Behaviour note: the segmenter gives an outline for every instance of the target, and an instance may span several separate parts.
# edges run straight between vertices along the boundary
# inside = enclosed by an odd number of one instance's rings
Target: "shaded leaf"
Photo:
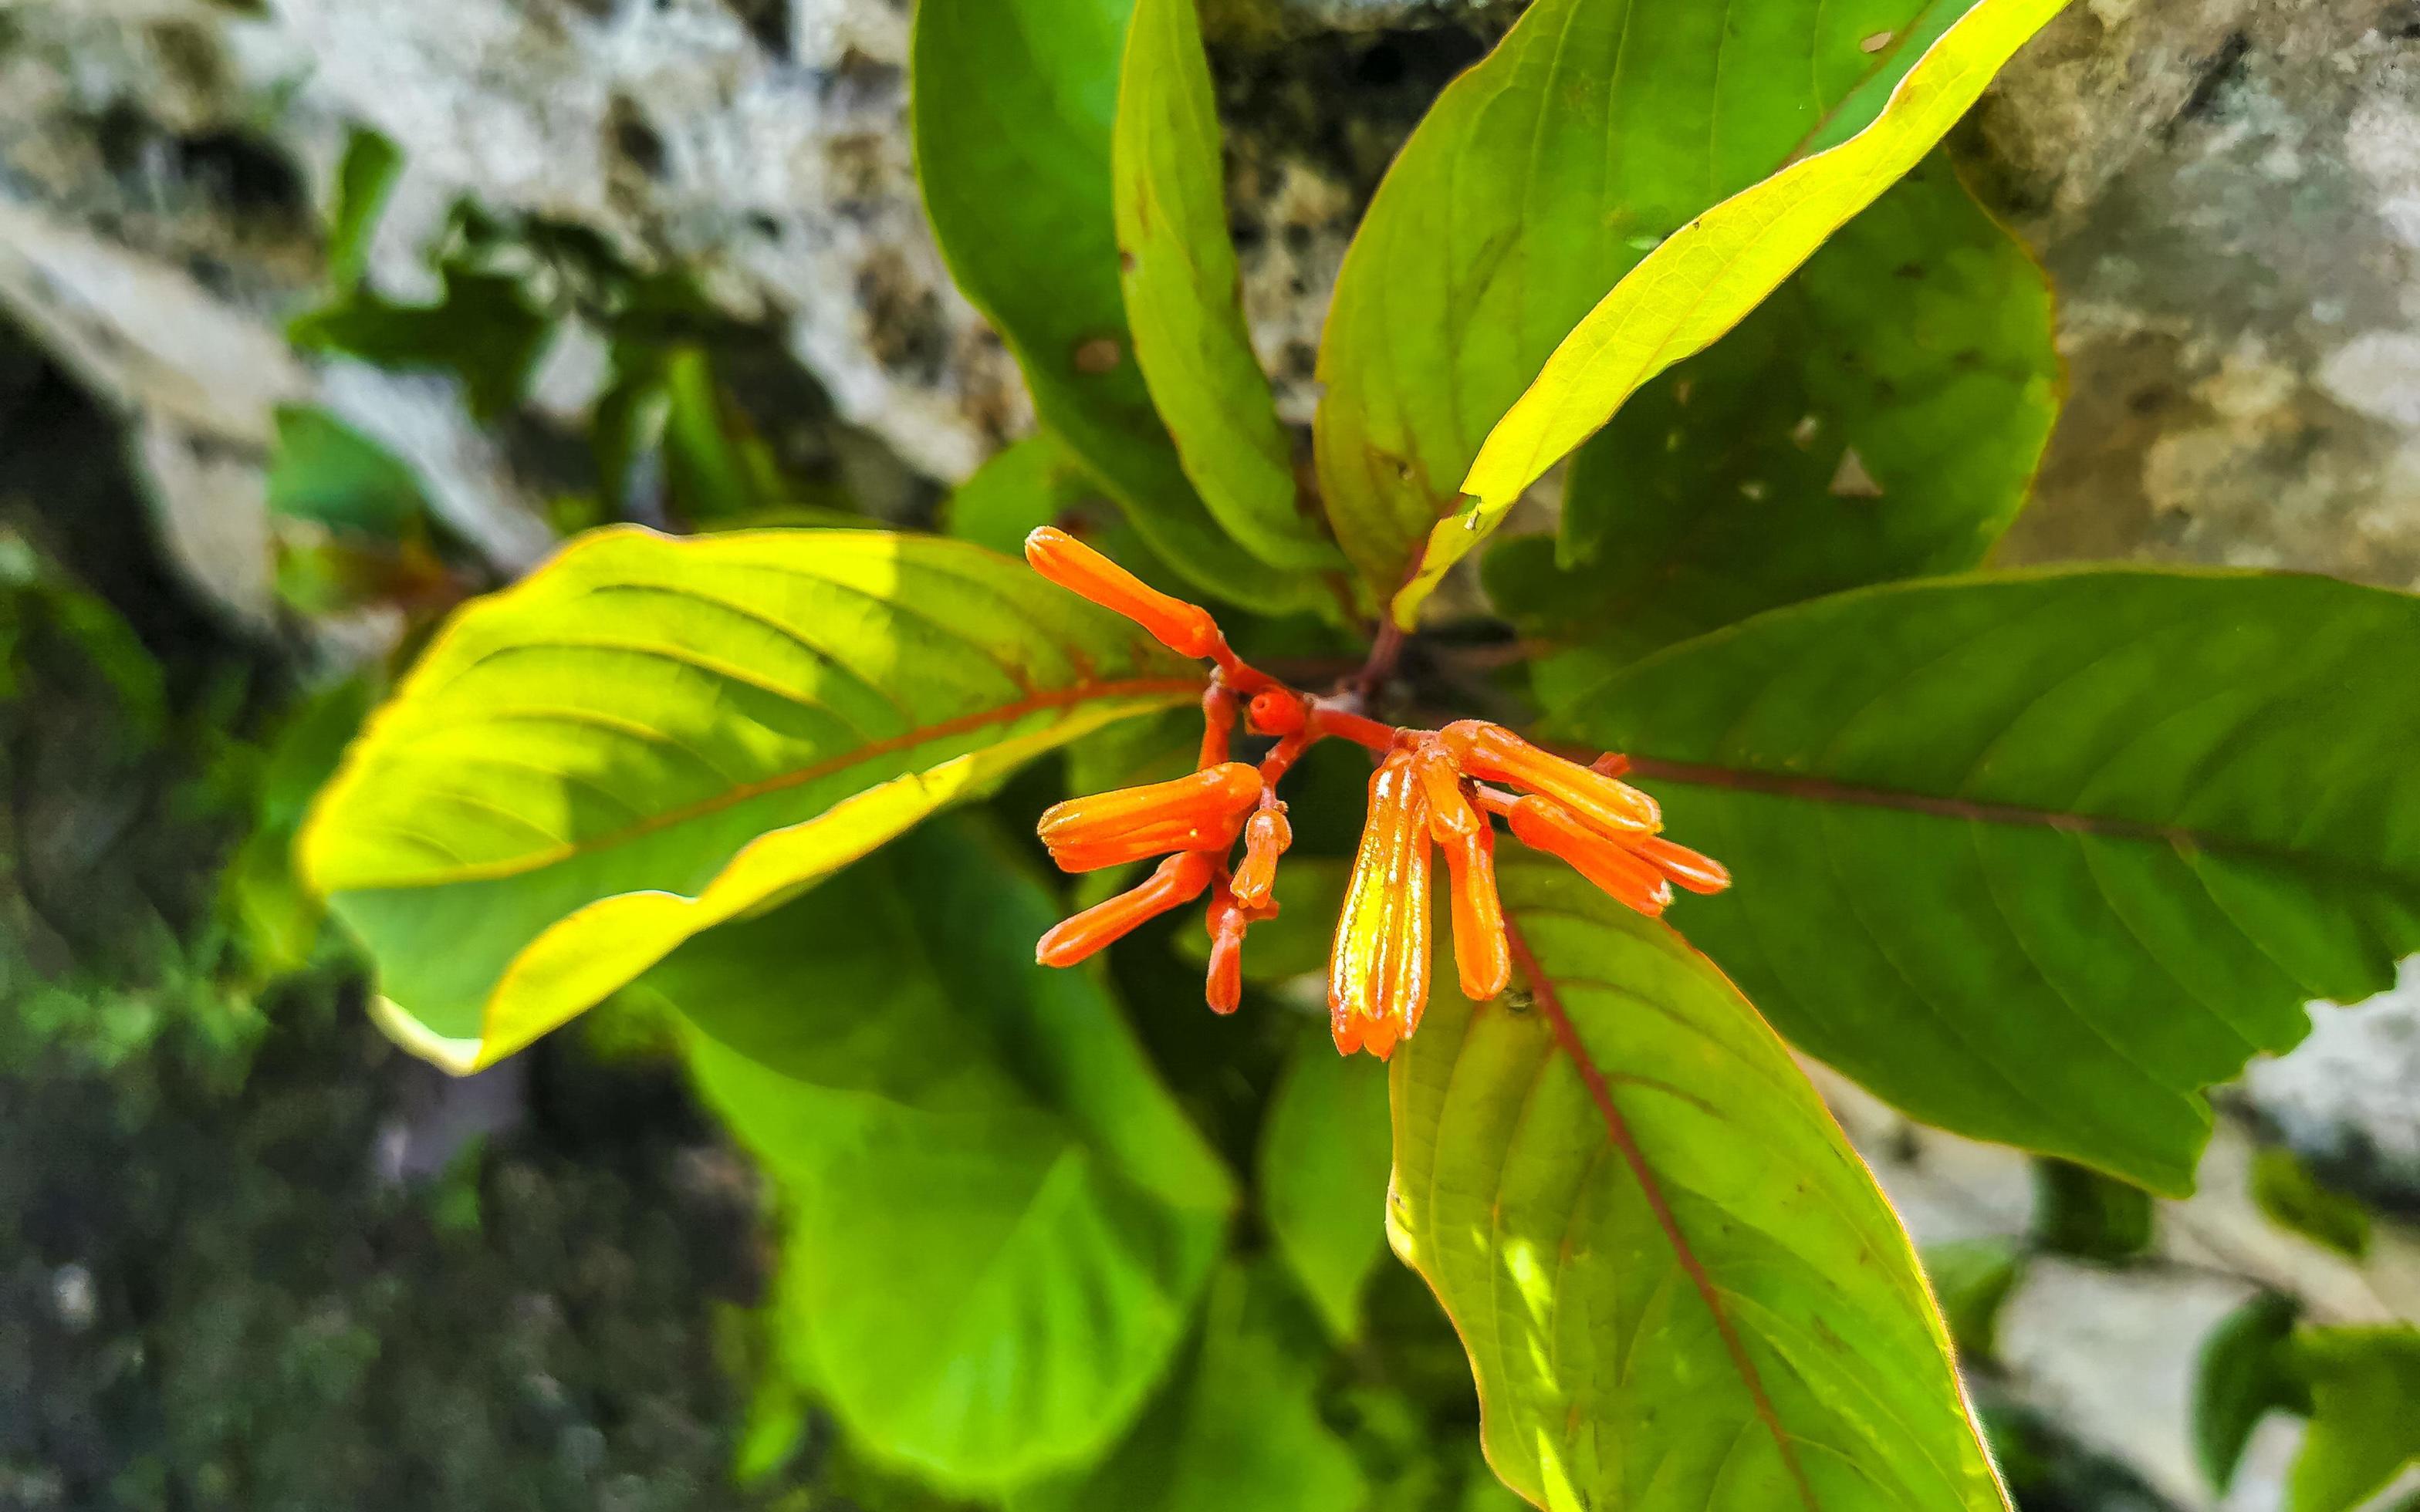
[[[385,203],[403,167],[401,148],[376,129],[356,126],[348,131],[345,147],[338,164],[330,206],[327,257],[329,282],[339,291],[350,291],[360,285],[365,270],[369,247]]]
[[[2302,1330],[2293,1342],[2296,1364],[2310,1391],[2310,1424],[2288,1480],[2288,1512],[2347,1512],[2385,1487],[2403,1467],[2420,1461],[2420,1331],[2406,1325]]]
[[[462,383],[468,407],[476,419],[494,420],[519,406],[553,331],[551,317],[531,301],[515,277],[444,265],[438,270],[442,295],[434,305],[410,305],[390,301],[364,286],[351,289],[332,304],[298,316],[287,327],[288,339],[304,350],[344,353],[382,368],[448,372]]]
[[[1346,1512],[1362,1504],[1364,1479],[1350,1452],[1322,1420],[1314,1404],[1321,1344],[1273,1271],[1230,1261],[1213,1282],[1189,1366],[1167,1388],[1124,1443],[1096,1471],[1010,1495],[1007,1512]]]
[[[1129,1422],[1177,1350],[1221,1242],[1233,1184],[1166,1091],[1096,974],[1037,967],[1031,942],[1056,918],[1053,899],[996,848],[954,823],[925,828],[782,909],[699,938],[649,973],[643,984],[695,1026],[690,1060],[705,1095],[777,1179],[789,1213],[780,1322],[797,1374],[866,1446],[953,1489],[997,1489],[1094,1457]]]
[[[2301,1309],[2295,1300],[2276,1292],[2259,1292],[2216,1325],[2200,1350],[2194,1388],[2193,1429],[2196,1458],[2212,1488],[2223,1493],[2231,1486],[2238,1464],[2258,1422],[2272,1410],[2308,1414],[2310,1396],[2297,1371],[2289,1345]]]
[[[1259,1156],[1259,1184],[1264,1212],[1280,1253],[1334,1335],[1348,1340],[1360,1335],[1359,1293],[1384,1252],[1386,1196],[1390,1160],[1387,1082],[1384,1066],[1370,1057],[1339,1056],[1325,1032],[1301,1033],[1269,1103]]]
[[[1278,418],[1270,385],[1250,346],[1241,303],[1240,271],[1229,230],[1216,100],[1193,0],[1135,0],[1120,83],[1112,154],[1115,218],[1125,306],[1140,367],[1184,465],[1213,517],[1253,555],[1280,569],[1312,570],[1342,566],[1342,557],[1299,502],[1291,439]]]
[[[1947,1242],[1924,1249],[1920,1258],[1962,1361],[1987,1364],[1996,1359],[1998,1319],[2008,1299],[2024,1274],[2024,1257],[2011,1243],[1993,1239]]]
[[[1561,704],[1559,724],[1593,743],[1633,752],[1674,834],[1725,860],[1740,882],[1730,893],[1687,906],[1686,926],[1795,1042],[1927,1123],[2089,1164],[2158,1192],[2185,1192],[2211,1119],[2199,1089],[2301,1040],[2310,998],[2355,1001],[2390,984],[2394,962],[2420,947],[2420,786],[2403,754],[2420,741],[2420,700],[2404,670],[2420,652],[2420,599],[2313,578],[2090,568],[1941,580],[1861,591],[1773,612],[1652,656]]]
[[[427,502],[414,471],[389,452],[320,409],[282,405],[275,410],[276,442],[266,482],[268,506],[274,514],[393,543],[415,532],[428,516]]]
[[[1507,1483],[1544,1507],[1654,1508],[2006,1507],[1964,1405],[1945,1332],[1900,1225],[1784,1047],[1718,972],[1667,928],[1630,914],[1564,870],[1508,856],[1501,874],[1520,973],[1514,993],[1476,1009],[1443,991],[1393,1064],[1395,1161],[1388,1225],[1397,1251],[1434,1286],[1473,1355],[1490,1461]]]
[[[304,874],[378,961],[383,1021],[410,1048],[453,1070],[475,1069],[507,1054],[633,979],[694,933],[760,908],[868,852],[943,806],[974,795],[1024,761],[1110,722],[1199,698],[1200,678],[1131,627],[1007,561],[963,543],[869,531],[737,532],[677,541],[627,527],[587,535],[523,582],[457,615],[357,741],[303,832]]]
[[[1459,486],[1468,500],[1431,531],[1417,574],[1393,601],[1394,618],[1407,626],[1441,575],[1493,529],[1530,484],[1607,421],[1642,381],[1712,343],[1737,323],[1831,235],[1917,163],[1978,97],[2002,64],[2063,6],[2064,0],[1937,0],[1931,5],[1895,8],[1903,21],[1860,75],[1840,74],[1848,90],[1779,156],[1760,140],[1748,178],[1721,180],[1731,196],[1670,232],[1571,327],[1544,363],[1518,375],[1527,386],[1510,409],[1479,411],[1478,422],[1494,424]],[[1753,120],[1781,117],[1796,92],[1772,88],[1776,72],[1802,70],[1812,26],[1818,81],[1827,67],[1823,48],[1865,47],[1832,30],[1855,18],[1820,4],[1781,6],[1751,35],[1793,48],[1770,69],[1735,66],[1730,12],[1686,7],[1714,36],[1715,105],[1682,117],[1668,131],[1712,120],[1711,141],[1746,159]],[[1776,101],[1744,106],[1726,131],[1719,90],[1729,77]]]
[[[1938,151],[1856,219],[1722,341],[1646,385],[1576,456],[1566,485],[1559,552],[1544,536],[1500,542],[1485,560],[1493,600],[1527,625],[1584,644],[1541,670],[1542,680],[1566,683],[1767,609],[1882,580],[1974,567],[2020,510],[2055,414],[2058,376],[2049,289],[2040,267],[1971,199]]]
[[[928,0],[914,10],[911,118],[921,187],[940,247],[959,285],[1016,354],[1043,423],[1102,482],[1155,552],[1198,589],[1261,610],[1300,608],[1321,601],[1316,579],[1274,572],[1232,539],[1214,520],[1188,481],[1136,362],[1120,284],[1110,169],[1120,68],[1135,0]]]
[[[2279,1226],[2358,1261],[2367,1254],[2370,1239],[2370,1212],[2358,1199],[2328,1188],[2291,1150],[2273,1148],[2260,1150],[2254,1159],[2250,1175],[2250,1194],[2262,1212]]]
[[[2153,1243],[2155,1212],[2150,1196],[2141,1188],[2061,1159],[2040,1159],[2032,1163],[2036,1198],[2032,1225],[2033,1237],[2047,1252],[2105,1263],[2126,1260],[2147,1253]]]

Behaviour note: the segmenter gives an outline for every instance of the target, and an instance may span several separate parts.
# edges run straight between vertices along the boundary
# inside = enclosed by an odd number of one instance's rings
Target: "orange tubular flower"
[[[1650,917],[1659,917],[1672,900],[1671,887],[1657,868],[1623,844],[1602,834],[1550,799],[1526,795],[1513,806],[1510,816],[1512,834],[1526,844],[1563,859],[1594,885],[1626,905]]]
[[[1028,535],[1024,548],[1029,563],[1046,579],[1138,624],[1170,649],[1188,657],[1210,657],[1225,647],[1224,638],[1207,609],[1157,592],[1105,556],[1054,527],[1043,526]]]
[[[1414,1032],[1425,1004],[1428,983],[1430,832],[1427,802],[1416,768],[1417,752],[1400,748],[1388,756],[1371,781],[1367,821],[1351,876],[1331,957],[1330,1001],[1333,1037],[1342,1053],[1364,1049],[1385,1059],[1398,1041]]]
[[[1483,824],[1466,837],[1443,842],[1450,884],[1452,932],[1459,983],[1466,997],[1482,1002],[1501,993],[1510,984],[1512,966],[1509,941],[1495,873],[1493,826]]]
[[[1245,811],[1259,800],[1264,785],[1257,768],[1249,764],[1221,763],[1180,779],[1061,802],[1045,812],[1037,825],[1038,835],[1052,851],[1090,849],[1121,841],[1139,833],[1198,830],[1211,838],[1223,829],[1230,841]]]
[[[1270,736],[1281,736],[1294,733],[1303,729],[1307,721],[1307,712],[1299,696],[1282,689],[1269,688],[1254,694],[1249,701],[1247,715],[1248,727],[1255,733]]]
[[[1731,878],[1726,867],[1705,856],[1659,837],[1650,837],[1637,841],[1633,849],[1674,883],[1696,893],[1711,894],[1722,891],[1730,886]]]
[[[1252,815],[1244,827],[1246,853],[1244,862],[1236,868],[1231,882],[1234,898],[1245,906],[1256,909],[1269,906],[1278,859],[1290,845],[1293,836],[1282,808],[1263,808]]]
[[[1466,720],[1447,728],[1441,736],[1459,757],[1462,769],[1474,777],[1508,782],[1551,798],[1571,814],[1609,835],[1651,834],[1660,827],[1660,814],[1652,798],[1611,776],[1556,756],[1534,746],[1502,726]]]
[[[1058,967],[1074,965],[1118,940],[1151,918],[1197,898],[1208,887],[1216,869],[1215,857],[1203,852],[1187,852],[1167,858],[1143,884],[1064,920],[1045,934],[1036,947],[1036,960],[1041,964]]]
[[[1234,1012],[1240,1004],[1242,988],[1241,949],[1246,932],[1252,919],[1251,913],[1237,902],[1228,884],[1216,885],[1205,918],[1212,940],[1204,995],[1210,1009],[1222,1015]]]

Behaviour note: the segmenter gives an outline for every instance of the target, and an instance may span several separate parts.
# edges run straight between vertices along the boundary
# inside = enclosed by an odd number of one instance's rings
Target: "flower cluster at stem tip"
[[[1495,875],[1496,815],[1524,845],[1559,857],[1613,898],[1646,916],[1660,916],[1679,887],[1712,894],[1730,882],[1722,865],[1660,837],[1660,810],[1649,795],[1620,780],[1628,762],[1609,754],[1586,766],[1540,748],[1503,726],[1466,719],[1435,731],[1393,728],[1358,713],[1357,696],[1310,697],[1240,659],[1206,609],[1160,593],[1063,531],[1043,526],[1027,538],[1027,561],[1047,579],[1134,622],[1172,651],[1214,663],[1202,699],[1205,727],[1196,771],[1182,779],[1061,802],[1043,813],[1037,831],[1061,869],[1081,873],[1164,856],[1145,882],[1061,922],[1038,942],[1037,960],[1047,966],[1073,966],[1157,916],[1209,893],[1206,922],[1212,940],[1205,998],[1216,1012],[1233,1012],[1241,999],[1241,947],[1249,925],[1276,916],[1275,867],[1293,839],[1278,784],[1310,746],[1334,736],[1363,746],[1376,758],[1365,823],[1333,945],[1328,980],[1332,1033],[1341,1053],[1367,1050],[1383,1058],[1416,1030],[1429,993],[1430,868],[1435,850],[1445,853],[1459,987],[1473,1001],[1493,998],[1510,984],[1513,959]],[[1255,765],[1230,757],[1237,723],[1274,743]]]

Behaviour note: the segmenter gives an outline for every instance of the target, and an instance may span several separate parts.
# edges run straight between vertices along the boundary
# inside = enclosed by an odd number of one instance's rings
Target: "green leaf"
[[[304,828],[303,872],[379,964],[381,1019],[411,1050],[457,1072],[489,1064],[624,985],[698,931],[754,911],[865,854],[945,805],[977,795],[1026,760],[1116,720],[1199,699],[1200,678],[1133,628],[982,548],[948,540],[838,530],[736,532],[678,541],[623,527],[587,535],[523,582],[457,615],[370,723]]]
[[[1974,202],[1938,150],[1850,224],[1727,337],[1644,387],[1576,456],[1565,487],[1559,559],[1544,536],[1500,542],[1485,560],[1491,596],[1525,623],[1586,644],[1540,672],[1565,682],[1771,608],[1874,582],[1973,568],[2020,511],[2055,415],[2058,382],[2049,288],[2040,265]]]
[[[1700,174],[1684,210],[1603,225],[1590,240],[1606,247],[1635,225],[1658,240],[1634,269],[1625,262],[1582,297],[1595,307],[1575,317],[1563,289],[1555,289],[1553,351],[1538,368],[1538,347],[1522,342],[1511,382],[1526,386],[1508,410],[1491,383],[1483,404],[1466,405],[1468,425],[1494,424],[1459,484],[1467,501],[1431,531],[1415,577],[1394,596],[1393,616],[1407,627],[1442,574],[1496,527],[1528,486],[1612,416],[1639,384],[1728,332],[1830,236],[1916,164],[1970,105],[2006,59],[2060,8],[2065,0],[1938,0],[1920,6],[1790,4],[1760,8],[1757,21],[1735,24],[1730,10],[1682,5],[1655,8],[1695,21],[1678,66],[1639,69],[1654,85],[1612,93],[1633,109],[1661,111],[1650,137],[1680,138]],[[1614,38],[1614,65],[1599,76],[1589,54],[1531,58],[1545,75],[1527,91],[1544,96],[1559,69],[1584,79],[1621,73],[1621,38]],[[1590,16],[1608,35],[1638,8],[1600,2]],[[1586,177],[1607,138],[1601,123],[1588,151],[1557,171]],[[1547,306],[1525,270],[1508,283],[1529,310]],[[1774,87],[1775,78],[1813,73],[1811,97]],[[1870,56],[1858,28],[1879,22],[1888,37]],[[1450,454],[1424,462],[1426,478],[1444,485]],[[1561,20],[1589,9],[1587,0],[1539,8]],[[1714,96],[1694,112],[1670,95]],[[1668,83],[1674,76],[1713,81],[1694,89]],[[1429,514],[1438,513],[1452,496],[1430,494]],[[1536,161],[1548,161],[1553,145],[1541,136]],[[1419,524],[1401,509],[1395,529]],[[1564,93],[1594,99],[1593,92],[1565,85]],[[1483,243],[1465,230],[1455,241]]]
[[[384,449],[319,409],[282,405],[275,410],[276,444],[266,483],[268,506],[273,513],[386,542],[397,541],[416,529],[427,516],[427,502],[414,471]]]
[[[2151,1196],[2139,1187],[2061,1159],[2041,1159],[2032,1163],[2036,1198],[2031,1227],[2036,1241],[2048,1252],[2104,1263],[2121,1262],[2148,1253],[2154,1241],[2155,1212]]]
[[[472,414],[485,422],[500,418],[518,406],[552,333],[551,318],[530,301],[515,277],[446,266],[440,267],[441,298],[435,305],[409,305],[389,301],[365,287],[353,288],[331,304],[300,316],[288,325],[288,339],[304,350],[341,352],[383,368],[448,372],[461,381]]]
[[[355,288],[364,278],[370,242],[388,197],[403,167],[401,148],[377,130],[357,125],[348,131],[344,151],[338,165],[330,207],[327,258],[329,282],[341,292]]]
[[[1390,1163],[1387,1081],[1384,1067],[1371,1057],[1339,1056],[1324,1031],[1301,1033],[1269,1103],[1259,1156],[1259,1183],[1263,1211],[1280,1253],[1334,1335],[1350,1341],[1360,1334],[1360,1292],[1385,1250],[1386,1195]]]
[[[690,1062],[706,1096],[778,1180],[789,1215],[780,1319],[798,1373],[865,1446],[954,1490],[996,1490],[1097,1456],[1133,1418],[1178,1350],[1216,1259],[1234,1196],[1232,1180],[1166,1091],[1096,972],[1053,972],[1033,964],[1032,942],[1058,916],[1052,896],[978,835],[947,822],[920,831],[782,909],[699,938],[649,973],[643,983],[695,1026]]]
[[[2370,1214],[2359,1200],[2326,1187],[2307,1166],[2288,1149],[2273,1148],[2259,1150],[2251,1165],[2250,1194],[2259,1210],[2278,1226],[2356,1260],[2366,1257],[2370,1241]]]
[[[1626,912],[1566,870],[1506,856],[1501,878],[1522,980],[1514,992],[1476,1009],[1444,990],[1393,1063],[1395,1164],[1388,1226],[1398,1252],[1430,1282],[1469,1347],[1482,1400],[1482,1433],[1491,1462],[1509,1486],[1550,1509],[2006,1508],[1960,1391],[1947,1337],[1898,1220],[1785,1048],[1726,980],[1668,929]]]
[[[1110,168],[1121,62],[1135,0],[923,0],[915,8],[911,47],[911,128],[926,209],[957,284],[1017,356],[1042,421],[1109,490],[1156,553],[1199,589],[1260,610],[1300,609],[1322,601],[1316,578],[1274,572],[1222,531],[1193,489],[1136,363],[1121,288]]]
[[[246,951],[258,970],[271,976],[298,970],[307,964],[319,935],[325,906],[304,887],[294,869],[296,835],[313,799],[335,769],[343,750],[365,719],[378,691],[368,679],[356,677],[310,694],[284,715],[270,738],[256,786],[253,831],[238,848],[221,877],[221,893]]]
[[[2392,983],[2394,961],[2420,948],[2420,786],[2405,755],[2420,742],[2420,702],[2407,670],[2420,656],[2420,599],[2317,578],[2087,568],[1860,590],[1767,614],[1655,655],[1567,701],[1557,717],[1564,731],[1634,756],[1674,836],[1729,863],[1738,885],[1674,914],[1794,1042],[1925,1122],[2091,1165],[2160,1193],[2187,1192],[2211,1118],[2199,1090],[2302,1039],[2308,999],[2359,1000]]]
[[[1251,347],[1241,303],[1240,270],[1230,235],[1214,85],[1204,54],[1195,0],[1135,0],[1120,84],[1112,149],[1115,222],[1126,313],[1133,331],[1135,355],[1186,470],[1213,517],[1252,554],[1280,570],[1320,570],[1342,566],[1342,558],[1314,518],[1304,512],[1294,467],[1293,442],[1277,416],[1271,387]]]
[[[1967,1362],[1989,1363],[1996,1359],[1998,1319],[2008,1299],[2024,1274],[2024,1257],[2011,1243],[1994,1239],[1946,1242],[1924,1249],[1921,1259],[1960,1356]]]
[[[1321,1419],[1312,1397],[1318,1382],[1319,1341],[1279,1279],[1267,1269],[1229,1262],[1214,1282],[1189,1366],[1161,1396],[1124,1444],[1097,1471],[1009,1496],[1007,1512],[1347,1512],[1362,1504],[1365,1481],[1351,1453]]]
[[[2299,1374],[2289,1346],[2301,1307],[2292,1298],[2274,1292],[2259,1292],[2216,1325],[2201,1348],[2194,1389],[2193,1429],[2197,1461],[2212,1487],[2223,1494],[2230,1487],[2242,1454],[2258,1422],[2272,1410],[2308,1414],[2312,1403]]]
[[[2399,1326],[2304,1329],[2294,1339],[2295,1359],[2310,1391],[2310,1424],[2288,1480],[2288,1512],[2347,1512],[2384,1488],[2404,1466],[2420,1461],[2420,1329]]]
[[[998,452],[951,495],[944,507],[945,529],[951,535],[981,544],[1014,559],[1021,556],[1026,536],[1037,526],[1052,524],[1068,530],[1153,586],[1182,595],[1192,590],[1163,564],[1059,440],[1039,431]]]

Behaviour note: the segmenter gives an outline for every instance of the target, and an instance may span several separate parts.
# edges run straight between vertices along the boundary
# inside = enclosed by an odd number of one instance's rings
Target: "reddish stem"
[[[1322,700],[1313,700],[1308,728],[1318,734],[1339,736],[1373,751],[1383,752],[1393,748],[1399,732],[1393,727]]]

